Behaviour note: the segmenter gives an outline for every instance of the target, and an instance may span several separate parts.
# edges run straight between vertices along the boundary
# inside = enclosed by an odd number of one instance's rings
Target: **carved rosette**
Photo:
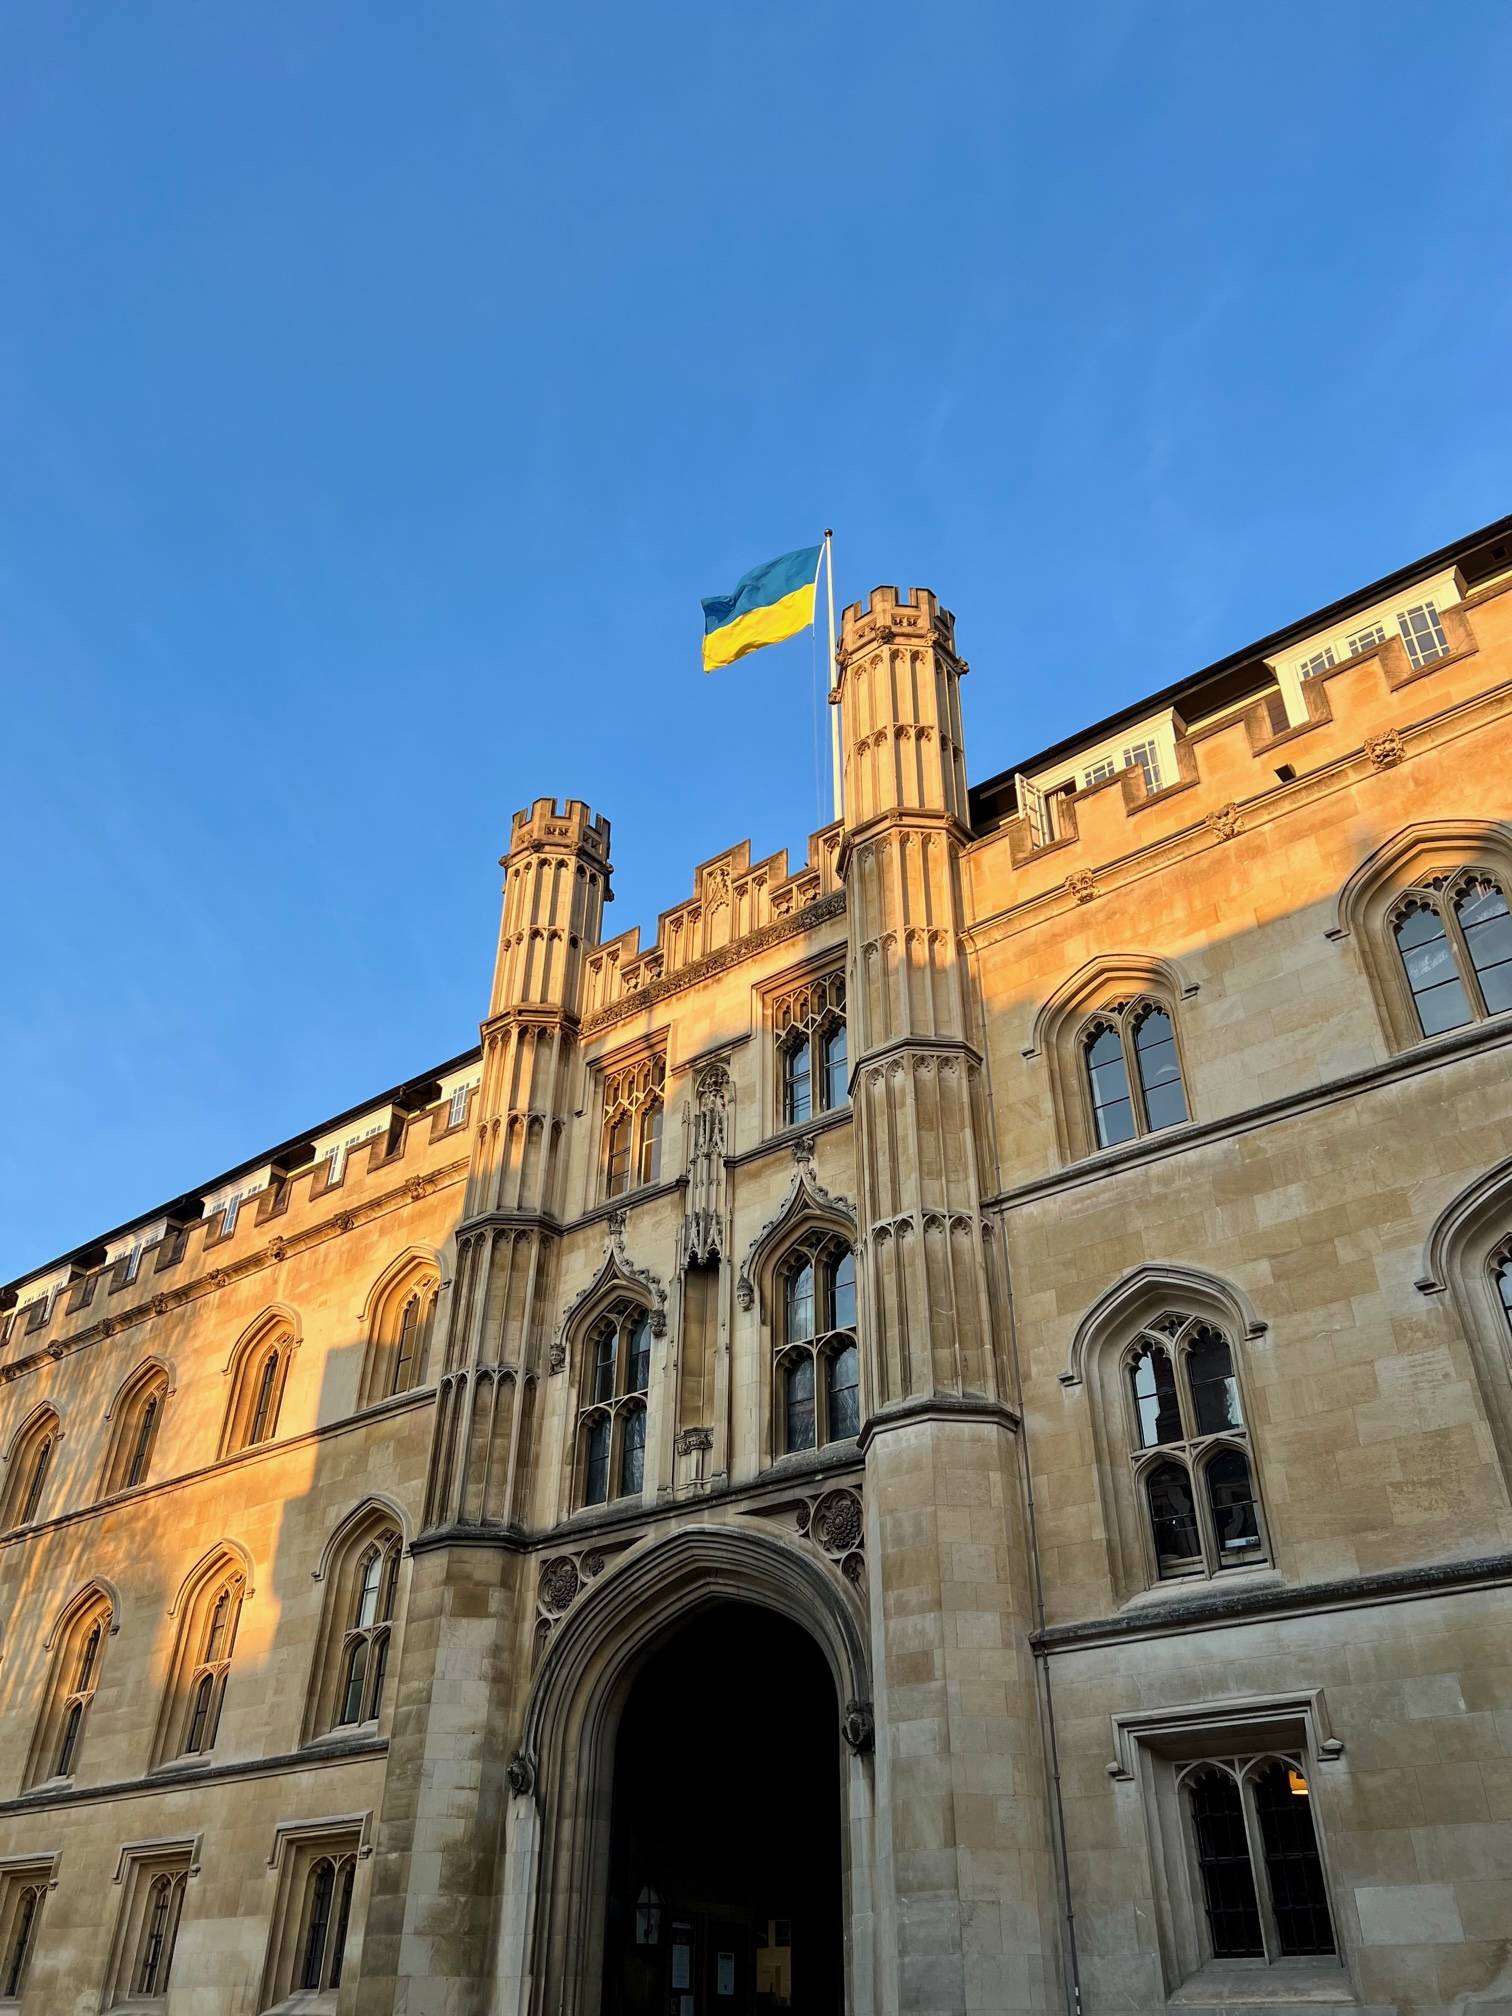
[[[863,1535],[861,1501],[855,1493],[847,1490],[838,1490],[824,1494],[812,1508],[808,1534],[829,1554],[839,1558],[861,1545]]]
[[[875,1724],[873,1704],[866,1700],[853,1699],[848,1701],[842,1721],[842,1734],[849,1748],[858,1755],[869,1753],[874,1746]]]
[[[553,1615],[559,1615],[569,1607],[579,1592],[581,1582],[577,1565],[571,1557],[559,1556],[547,1563],[541,1573],[539,1584],[539,1598],[542,1609]]]

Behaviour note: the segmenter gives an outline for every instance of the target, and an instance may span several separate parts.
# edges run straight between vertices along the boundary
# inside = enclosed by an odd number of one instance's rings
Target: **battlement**
[[[955,656],[954,613],[942,607],[933,591],[917,587],[904,591],[889,584],[874,587],[864,604],[849,604],[843,613],[838,651],[842,663],[854,654],[893,640],[931,642]]]
[[[509,852],[536,851],[547,848],[580,850],[607,864],[609,859],[611,829],[609,820],[602,815],[594,815],[585,802],[570,797],[560,807],[553,796],[535,799],[530,806],[515,813],[511,823]]]

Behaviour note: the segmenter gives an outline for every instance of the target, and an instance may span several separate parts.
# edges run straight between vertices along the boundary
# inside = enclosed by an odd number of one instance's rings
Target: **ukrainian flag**
[[[706,672],[731,664],[753,650],[792,637],[812,623],[821,545],[793,551],[752,570],[739,581],[732,595],[702,599],[705,622],[703,665]]]

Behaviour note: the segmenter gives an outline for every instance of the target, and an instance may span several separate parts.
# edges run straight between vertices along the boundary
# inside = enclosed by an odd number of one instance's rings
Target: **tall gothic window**
[[[58,1417],[50,1407],[42,1407],[17,1431],[8,1456],[3,1513],[0,1517],[0,1530],[31,1523],[45,1511],[45,1492],[60,1431]]]
[[[210,1753],[216,1744],[245,1592],[245,1579],[239,1565],[223,1554],[203,1568],[194,1587],[183,1599],[183,1613],[159,1738],[156,1762],[197,1758]]]
[[[1498,1251],[1492,1262],[1493,1278],[1509,1332],[1512,1333],[1512,1243]]]
[[[139,1369],[125,1385],[114,1404],[115,1425],[102,1483],[102,1497],[136,1488],[149,1481],[152,1460],[168,1390],[168,1375],[160,1365],[150,1364]]]
[[[53,1663],[43,1706],[34,1737],[25,1779],[27,1787],[74,1776],[77,1771],[90,1712],[99,1686],[113,1617],[108,1597],[96,1586],[76,1596],[59,1627]]]
[[[275,1437],[295,1339],[286,1326],[274,1319],[261,1325],[238,1351],[232,1370],[232,1392],[223,1429],[221,1455],[226,1456],[270,1441]]]
[[[1140,1334],[1125,1358],[1135,1484],[1144,1506],[1152,1565],[1159,1579],[1211,1575],[1267,1558],[1239,1390],[1229,1340],[1212,1323],[1168,1312]]]
[[[861,1418],[854,1253],[831,1234],[818,1234],[797,1246],[778,1275],[781,1296],[780,1333],[776,1357],[776,1446],[781,1454],[799,1453],[858,1435]]]
[[[359,1557],[349,1611],[349,1620],[342,1646],[338,1726],[377,1721],[381,1711],[388,1667],[401,1557],[400,1534],[389,1529],[375,1538]]]
[[[0,1878],[0,1998],[8,2003],[20,2001],[25,1987],[30,1961],[35,1950],[44,1901],[51,1876],[50,1866],[14,1868]]]
[[[1189,1116],[1173,1019],[1169,1009],[1157,1001],[1143,998],[1102,1009],[1086,1025],[1080,1038],[1095,1144],[1103,1149],[1186,1120]]]
[[[664,1054],[643,1057],[605,1073],[603,1083],[603,1190],[606,1197],[616,1197],[636,1188],[656,1183],[660,1177],[666,1062]]]
[[[640,1304],[626,1303],[609,1312],[590,1330],[585,1341],[578,1428],[581,1503],[587,1507],[638,1494],[643,1489],[647,1395],[649,1387],[652,1334],[649,1312]]]
[[[1336,1946],[1311,1807],[1311,1790],[1301,1756],[1262,1755],[1257,1757],[1208,1759],[1184,1767],[1177,1775],[1190,1818],[1190,1833],[1211,1958],[1265,1961],[1334,1954]]]
[[[168,1991],[188,1872],[180,1870],[175,1872],[165,1871],[152,1878],[147,1890],[137,1961],[133,1973],[133,1993],[143,1997],[164,1997]]]
[[[1461,869],[1404,892],[1391,915],[1392,932],[1422,1035],[1436,1035],[1512,1009],[1512,919],[1501,883],[1489,873],[1474,869]]]
[[[771,1004],[781,1093],[781,1125],[800,1125],[822,1112],[834,1110],[849,1103],[849,1086],[844,974],[838,970],[808,981],[776,997]]]
[[[369,1322],[369,1345],[359,1392],[359,1406],[368,1406],[422,1386],[426,1379],[434,1317],[440,1282],[436,1268],[417,1260],[407,1265],[399,1265],[385,1284],[375,1291]]]
[[[356,1863],[354,1855],[321,1856],[313,1863],[306,1880],[305,1909],[296,1986],[307,1991],[334,1989],[341,1984],[343,1959],[349,1926]]]

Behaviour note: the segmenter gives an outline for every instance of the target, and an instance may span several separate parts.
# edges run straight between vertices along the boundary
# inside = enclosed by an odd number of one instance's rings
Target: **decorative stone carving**
[[[597,1577],[603,1570],[605,1563],[603,1554],[595,1550],[581,1555],[579,1564],[582,1574],[589,1579]]]
[[[723,1256],[726,1241],[722,1209],[729,1103],[731,1083],[727,1070],[720,1064],[710,1065],[699,1077],[695,1089],[686,1212],[679,1238],[679,1269],[693,1262],[702,1265]]]
[[[863,1554],[854,1552],[845,1557],[841,1565],[842,1574],[854,1585],[859,1586],[863,1584],[865,1576],[865,1566]]]
[[[1232,800],[1208,815],[1207,824],[1218,838],[1225,841],[1236,837],[1242,830],[1242,820],[1238,805]]]
[[[617,1209],[609,1215],[603,1261],[593,1279],[564,1310],[550,1354],[550,1369],[553,1374],[563,1371],[567,1365],[568,1338],[577,1321],[599,1300],[611,1300],[615,1289],[623,1286],[637,1300],[649,1302],[649,1322],[653,1336],[661,1339],[667,1332],[666,1289],[658,1277],[648,1270],[634,1266],[625,1254],[626,1212]]]
[[[853,1699],[847,1702],[842,1722],[842,1734],[847,1745],[855,1754],[868,1754],[873,1748],[875,1731],[874,1710],[871,1701]]]
[[[675,1450],[678,1455],[686,1456],[701,1451],[711,1450],[713,1445],[712,1430],[704,1426],[680,1430],[675,1438]]]
[[[1406,757],[1406,747],[1404,737],[1398,729],[1392,728],[1364,736],[1363,745],[1364,751],[1375,770],[1384,770],[1400,764]]]
[[[779,1209],[758,1232],[749,1249],[737,1280],[737,1300],[744,1311],[752,1306],[762,1257],[790,1231],[809,1218],[829,1222],[854,1240],[856,1229],[856,1215],[848,1200],[829,1191],[818,1182],[814,1167],[812,1140],[801,1137],[793,1145],[795,1173]]]
[[[269,1259],[275,1263],[280,1263],[286,1258],[289,1250],[288,1242],[279,1236],[270,1241],[267,1251]]]
[[[348,1211],[337,1213],[331,1221],[337,1231],[344,1233],[353,1229],[356,1223],[355,1215]]]
[[[540,1574],[539,1596],[542,1607],[556,1615],[565,1611],[575,1599],[581,1586],[577,1564],[569,1556],[559,1556],[547,1563]]]
[[[835,1556],[846,1554],[860,1544],[863,1530],[861,1501],[855,1493],[847,1490],[838,1490],[824,1494],[813,1508],[809,1529],[811,1537],[828,1553]]]
[[[171,1305],[170,1297],[166,1293],[160,1292],[153,1296],[151,1306],[154,1314],[161,1316],[167,1313]]]
[[[1077,870],[1068,876],[1064,885],[1065,892],[1074,898],[1080,904],[1090,903],[1098,893],[1094,876],[1087,870]]]
[[[513,1794],[518,1797],[529,1796],[534,1789],[535,1771],[533,1760],[523,1751],[517,1751],[511,1758],[506,1770],[507,1779]]]
[[[418,1202],[428,1194],[433,1186],[431,1178],[418,1174],[408,1179],[406,1189],[411,1200]]]

